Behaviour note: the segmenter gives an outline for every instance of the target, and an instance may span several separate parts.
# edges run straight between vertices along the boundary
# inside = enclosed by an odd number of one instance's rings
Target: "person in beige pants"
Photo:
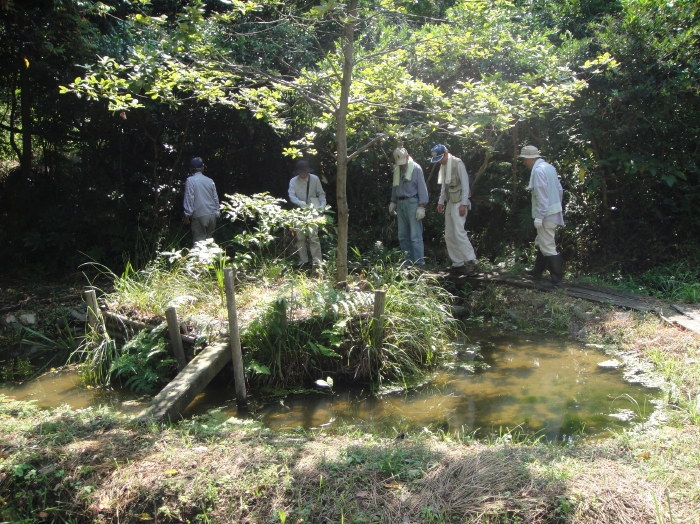
[[[537,254],[534,268],[525,270],[526,274],[537,280],[541,280],[544,269],[549,269],[552,284],[556,286],[561,283],[563,275],[563,265],[561,256],[557,251],[555,241],[555,232],[558,227],[564,226],[563,213],[563,190],[555,168],[541,157],[540,152],[536,147],[529,145],[523,147],[519,156],[527,168],[531,169],[531,175],[527,190],[532,191],[532,216],[537,233],[535,244],[537,248]]]
[[[468,173],[462,160],[450,154],[445,145],[438,144],[431,149],[431,163],[437,163],[441,165],[438,181],[442,186],[437,208],[437,212],[445,214],[445,238],[447,250],[452,263],[447,271],[464,274],[473,274],[477,272],[478,264],[474,249],[464,228],[468,211],[471,207],[469,196],[470,191]]]
[[[295,165],[294,176],[291,180],[288,192],[289,200],[294,204],[300,207],[313,207],[317,209],[324,209],[326,205],[326,197],[319,178],[311,172],[308,162],[300,159]],[[309,266],[309,258],[306,245],[307,237],[313,266],[318,266],[322,264],[322,253],[317,231],[314,226],[308,235],[301,229],[295,229],[296,245],[300,260],[299,267]]]

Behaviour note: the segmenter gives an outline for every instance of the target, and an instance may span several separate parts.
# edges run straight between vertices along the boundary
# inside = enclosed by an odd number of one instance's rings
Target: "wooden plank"
[[[584,289],[588,289],[592,291],[618,296],[632,300],[654,300],[654,298],[637,295],[636,294],[621,290],[609,288],[600,285],[583,282],[576,282],[572,283],[568,283],[562,284],[566,287],[571,286]]]
[[[682,314],[694,320],[695,321],[700,322],[700,309],[696,306],[687,305],[671,304],[671,307]]]
[[[190,362],[160,393],[154,397],[147,407],[135,418],[135,422],[161,421],[170,417],[178,417],[192,401],[231,359],[231,350],[228,342],[220,342],[207,348]]]
[[[605,296],[599,293],[593,294],[591,293],[581,292],[575,289],[567,289],[567,295],[576,298],[580,298],[588,301],[611,305],[639,311],[642,312],[656,312],[656,309],[635,301],[627,300],[620,297],[609,296]]]
[[[606,288],[595,284],[574,282],[576,283],[562,283],[560,288],[565,290],[568,296],[598,303],[608,304],[647,313],[655,313],[668,322],[700,334],[700,308],[675,304],[670,305],[652,297],[638,296],[625,291]],[[441,274],[431,274],[438,280],[449,280],[457,283],[461,280],[475,282],[504,284],[519,288],[534,289],[547,292],[558,288],[546,287],[537,281],[514,277],[507,277],[491,273],[483,273],[471,276],[461,276]]]
[[[700,323],[692,318],[681,313],[670,310],[667,314],[661,316],[664,320],[670,323],[678,325],[690,331],[700,334]]]

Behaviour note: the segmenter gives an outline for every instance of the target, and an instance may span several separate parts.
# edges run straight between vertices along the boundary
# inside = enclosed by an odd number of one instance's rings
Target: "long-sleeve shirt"
[[[399,186],[392,186],[391,201],[396,202],[400,197],[407,198],[418,196],[418,205],[425,205],[429,202],[429,197],[423,171],[420,165],[415,162],[413,171],[411,176],[411,180],[405,180],[405,174],[407,165],[400,168]]]
[[[471,209],[471,204],[469,200],[470,192],[469,179],[466,167],[461,159],[453,156],[453,161],[456,165],[457,173],[459,176],[462,189],[461,201],[460,201],[459,205],[466,205],[468,209]],[[438,204],[443,205],[445,204],[446,196],[446,185],[444,181],[441,186],[441,191]],[[453,177],[454,175],[454,168],[453,166]]]
[[[533,210],[534,218],[539,218],[546,222],[554,223],[560,226],[564,226],[563,213],[560,211],[547,215],[550,205],[557,203],[555,194],[553,199],[549,197],[550,183],[545,169],[548,165],[553,170],[556,177],[556,170],[543,159],[539,157],[533,166],[531,173],[531,185],[533,201]],[[558,203],[563,205],[563,189],[560,182],[557,177],[556,181],[552,180],[552,186],[556,186],[558,193]]]
[[[214,181],[198,172],[186,178],[185,186],[184,209],[185,216],[196,218],[199,217],[214,214],[219,215],[219,201]]]
[[[312,197],[318,199],[321,208],[326,207],[326,195],[322,187],[320,179],[315,174],[309,174],[308,178],[304,179],[297,175],[291,179],[288,192],[289,200],[294,204],[298,206],[303,206],[311,202]],[[308,202],[307,199],[307,186],[308,188]]]

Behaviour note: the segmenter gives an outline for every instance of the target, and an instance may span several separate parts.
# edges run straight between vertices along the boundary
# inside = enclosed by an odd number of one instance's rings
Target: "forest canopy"
[[[660,263],[698,258],[698,155],[699,7],[691,1],[626,0],[495,1],[467,0],[442,2],[374,0],[341,2],[133,1],[8,0],[1,5],[0,209],[4,226],[0,232],[3,265],[71,270],[87,259],[118,266],[126,258],[138,266],[164,246],[188,243],[182,217],[182,190],[190,157],[202,156],[221,194],[266,192],[285,198],[293,160],[304,157],[323,180],[339,224],[338,265],[343,263],[342,243],[363,251],[380,241],[390,246],[397,244],[386,206],[390,189],[391,149],[402,145],[425,168],[431,199],[425,223],[426,254],[438,263],[444,258],[442,217],[433,211],[439,188],[426,160],[433,144],[442,143],[464,160],[471,177],[473,206],[467,225],[480,257],[495,259],[529,252],[533,237],[526,186],[529,172],[517,160],[518,148],[531,143],[557,168],[564,186],[567,225],[561,235],[564,257],[580,270],[640,271]]]

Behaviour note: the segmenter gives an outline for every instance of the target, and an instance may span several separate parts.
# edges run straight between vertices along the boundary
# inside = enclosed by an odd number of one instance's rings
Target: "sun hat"
[[[407,150],[404,148],[396,148],[393,152],[394,159],[396,165],[401,165],[405,164],[409,156]]]
[[[190,168],[195,169],[199,169],[204,167],[204,163],[201,157],[195,157],[191,159],[190,164]]]
[[[436,163],[442,160],[443,157],[447,150],[446,146],[442,144],[436,144],[431,150],[431,163]]]
[[[522,147],[521,152],[518,158],[541,158],[540,152],[535,146],[529,145],[525,145],[527,146]]]
[[[300,160],[295,164],[295,168],[293,172],[294,175],[297,176],[301,174],[307,174],[311,173],[311,170],[308,162],[304,160]]]

